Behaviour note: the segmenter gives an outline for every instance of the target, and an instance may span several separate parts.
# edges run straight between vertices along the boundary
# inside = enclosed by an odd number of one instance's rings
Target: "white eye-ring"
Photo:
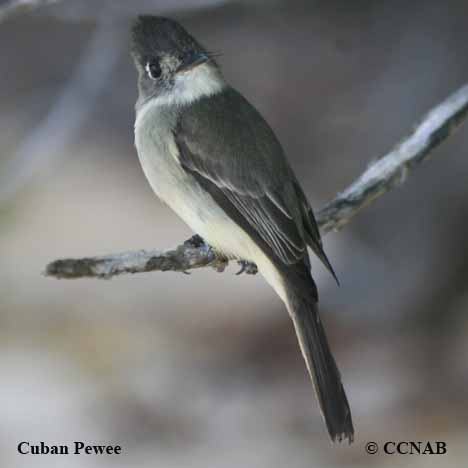
[[[155,61],[150,61],[146,63],[145,69],[149,77],[153,80],[157,80],[161,75],[162,71],[158,61],[154,60]]]

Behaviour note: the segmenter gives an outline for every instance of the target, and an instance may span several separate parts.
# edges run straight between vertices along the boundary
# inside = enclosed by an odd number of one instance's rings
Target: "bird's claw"
[[[254,275],[258,273],[258,269],[255,263],[250,262],[245,260],[238,260],[238,262],[237,262],[241,267],[241,269],[235,275],[239,275],[243,273],[251,275]]]
[[[199,248],[204,246],[205,245],[206,245],[202,237],[197,234],[184,242],[184,245],[187,245],[194,248]]]
[[[228,264],[228,261],[226,260],[219,260],[215,266],[212,268],[214,268],[216,272],[220,273],[224,272]]]
[[[212,251],[214,255],[214,261],[211,266],[216,272],[220,273],[224,272],[229,263],[229,260],[224,256],[223,255],[212,250]]]

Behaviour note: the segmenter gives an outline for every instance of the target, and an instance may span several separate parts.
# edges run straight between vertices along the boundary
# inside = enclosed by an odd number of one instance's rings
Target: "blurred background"
[[[283,304],[260,277],[235,277],[235,264],[222,275],[212,271],[143,274],[106,280],[59,281],[41,276],[46,263],[56,258],[93,255],[136,249],[172,247],[192,235],[186,226],[154,196],[142,173],[132,141],[137,78],[129,55],[128,32],[131,17],[142,12],[173,16],[212,50],[224,52],[219,60],[228,80],[258,107],[277,133],[313,206],[317,209],[358,176],[371,160],[384,154],[431,108],[467,81],[468,5],[465,0],[383,1],[292,0],[285,1],[154,0],[118,1],[64,0],[29,11],[4,14],[11,1],[0,2],[0,131],[0,465],[50,467],[51,457],[18,456],[16,446],[21,440],[63,444],[76,440],[123,445],[123,456],[52,458],[62,467],[285,467],[461,467],[466,463],[468,430],[468,245],[468,123],[436,150],[431,160],[416,171],[404,185],[373,203],[340,232],[325,236],[325,246],[342,284],[339,289],[317,261],[312,264],[320,291],[322,315],[347,389],[356,428],[356,442],[350,447],[330,444]],[[445,440],[449,452],[443,456],[369,456],[364,451],[365,442]]]

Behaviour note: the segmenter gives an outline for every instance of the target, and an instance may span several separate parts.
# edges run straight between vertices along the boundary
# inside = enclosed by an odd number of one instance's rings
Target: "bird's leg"
[[[244,260],[238,260],[237,262],[241,267],[241,269],[235,274],[238,275],[245,273],[250,275],[254,275],[258,273],[258,269],[255,263]]]
[[[213,254],[214,259],[210,266],[218,272],[223,272],[229,263],[229,259],[224,255],[217,251],[207,244],[200,235],[196,234],[186,241],[185,240],[184,245],[189,246],[195,248],[202,248],[204,247],[210,250]],[[251,275],[254,275],[258,273],[258,269],[255,263],[244,260],[238,260],[237,262],[241,268],[235,275],[239,275],[243,273]]]
[[[196,248],[199,248],[204,246],[207,245],[203,239],[202,237],[197,234],[196,234],[184,242],[185,245]]]
[[[222,273],[226,268],[228,266],[229,260],[227,257],[223,255],[218,252],[215,252],[216,258],[215,262],[211,265],[217,272]]]
[[[196,234],[189,239],[184,242],[184,246],[191,247],[197,249],[206,249],[211,259],[210,266],[218,272],[223,272],[229,263],[229,259],[224,255],[216,250],[212,247],[208,245],[200,235]]]

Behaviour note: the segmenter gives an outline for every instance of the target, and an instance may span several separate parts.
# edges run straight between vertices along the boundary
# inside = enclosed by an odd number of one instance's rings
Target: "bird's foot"
[[[190,247],[196,248],[200,248],[201,247],[206,246],[206,244],[202,237],[197,234],[184,242],[184,244]]]
[[[217,253],[216,254],[216,258],[215,262],[211,265],[213,269],[219,273],[225,272],[224,271],[228,265],[229,261],[227,258]]]
[[[235,275],[239,275],[243,273],[251,275],[254,275],[258,273],[258,269],[255,263],[244,260],[238,260],[238,262],[237,262],[241,267],[241,269]]]
[[[218,272],[223,272],[226,268],[229,262],[228,258],[224,255],[216,250],[205,242],[203,238],[197,234],[184,242],[184,246],[191,248],[198,249],[206,249],[209,261],[209,265]],[[183,272],[188,274],[190,272]]]

